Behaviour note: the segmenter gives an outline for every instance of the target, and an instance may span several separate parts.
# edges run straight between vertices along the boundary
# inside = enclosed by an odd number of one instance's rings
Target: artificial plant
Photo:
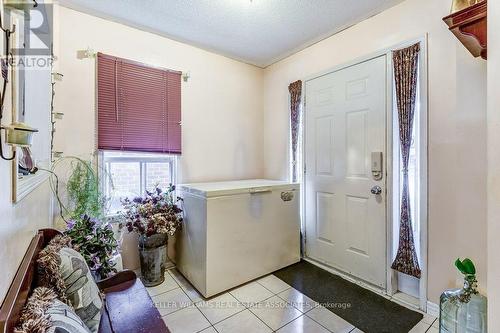
[[[475,275],[476,271],[475,267],[473,263],[469,258],[465,258],[463,261],[459,258],[455,261],[455,265],[460,272],[465,275]]]
[[[102,218],[104,215],[104,209],[107,201],[105,197],[101,192],[99,186],[99,181],[97,173],[94,169],[91,162],[76,158],[72,158],[74,159],[71,164],[72,170],[66,186],[69,202],[68,212],[70,219],[75,219],[84,215],[88,215],[97,218]]]
[[[68,161],[69,175],[66,185],[67,204],[63,204],[59,194],[58,187],[59,182],[55,168],[51,171],[56,180],[56,185],[52,187],[59,203],[62,218],[66,223],[67,229],[64,233],[70,237],[74,248],[83,255],[91,270],[98,276],[104,278],[116,272],[114,258],[117,248],[117,244],[113,231],[109,222],[105,222],[105,209],[107,200],[100,190],[98,174],[94,168],[92,162],[75,157],[63,157],[54,163],[54,168],[63,164]],[[66,171],[63,167],[61,171]]]
[[[104,223],[87,215],[85,215],[75,220],[71,220],[67,222],[67,230],[63,233],[70,237],[73,248],[81,254],[85,259],[91,270],[100,278],[105,278],[117,272],[114,266],[116,265],[113,259],[116,254],[117,248],[117,243],[114,237],[114,233],[109,223]]]
[[[470,302],[471,295],[478,294],[477,286],[476,271],[475,266],[472,261],[468,258],[461,261],[459,257],[455,262],[455,265],[460,272],[464,275],[464,286],[463,291],[458,297],[461,302],[466,303]]]

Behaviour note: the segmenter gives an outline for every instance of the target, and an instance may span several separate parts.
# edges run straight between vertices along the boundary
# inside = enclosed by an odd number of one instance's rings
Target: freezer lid
[[[290,191],[299,189],[299,183],[292,183],[284,181],[261,179],[252,179],[250,180],[227,181],[219,182],[211,182],[201,183],[183,184],[178,186],[180,191],[206,197],[211,197],[231,195],[237,194],[265,192],[279,190],[286,190]]]

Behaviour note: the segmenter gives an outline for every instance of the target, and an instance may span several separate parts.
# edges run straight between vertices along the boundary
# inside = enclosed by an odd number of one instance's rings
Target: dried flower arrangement
[[[149,237],[158,234],[166,234],[173,236],[181,226],[182,222],[182,209],[178,206],[181,199],[175,196],[175,187],[171,183],[169,188],[165,191],[157,187],[154,192],[146,191],[146,197],[137,197],[132,200],[127,198],[121,201],[124,208],[122,215],[124,219],[126,228],[130,232],[134,231],[142,236]]]

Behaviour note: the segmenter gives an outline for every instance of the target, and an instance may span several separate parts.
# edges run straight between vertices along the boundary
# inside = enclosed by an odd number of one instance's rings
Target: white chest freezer
[[[183,228],[177,236],[177,247],[176,256],[178,269],[204,297],[210,297],[217,294],[297,262],[300,260],[300,252],[299,185],[281,181],[265,180],[242,180],[236,181],[189,184],[179,186],[180,194],[183,199],[184,219]]]

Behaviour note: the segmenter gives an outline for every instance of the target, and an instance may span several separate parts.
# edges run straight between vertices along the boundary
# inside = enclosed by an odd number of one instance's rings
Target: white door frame
[[[428,271],[427,267],[428,247],[428,204],[427,199],[428,173],[428,71],[427,34],[383,49],[370,54],[306,77],[302,81],[302,108],[306,113],[306,82],[324,75],[362,63],[381,56],[386,55],[387,63],[387,76],[386,83],[387,87],[386,112],[386,161],[392,161],[393,157],[393,116],[394,112],[393,105],[393,74],[392,51],[413,45],[420,42],[421,48],[419,75],[421,108],[420,113],[420,146],[423,151],[420,155],[420,243],[420,264],[422,273],[419,286],[420,298],[419,309],[426,312],[427,308],[427,289]],[[386,225],[387,237],[386,264],[387,286],[386,290],[380,290],[368,284],[360,283],[365,287],[388,296],[394,295],[397,291],[397,274],[390,268],[395,250],[393,246],[393,227],[394,223],[392,211],[393,179],[392,163],[386,162]],[[302,195],[302,208],[301,213],[304,253],[306,250],[305,209],[305,195]],[[305,140],[302,140],[302,154],[305,154]],[[305,174],[305,158],[302,158],[302,169]],[[302,137],[305,138],[305,125],[302,129]],[[301,186],[305,187],[304,180]],[[306,193],[303,188],[301,193]],[[305,254],[306,259],[310,260]],[[353,279],[345,275],[349,279]]]

